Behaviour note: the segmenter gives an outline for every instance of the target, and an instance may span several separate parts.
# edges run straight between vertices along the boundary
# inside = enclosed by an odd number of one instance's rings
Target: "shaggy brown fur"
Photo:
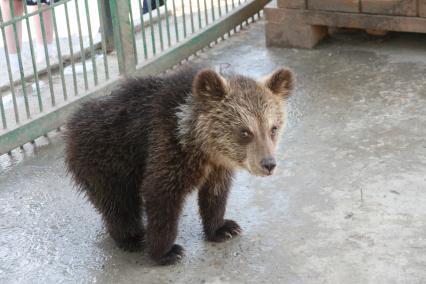
[[[139,250],[146,239],[150,254],[159,264],[173,264],[183,256],[183,248],[174,243],[177,235],[179,217],[186,195],[195,188],[199,188],[199,207],[206,237],[210,241],[220,242],[241,233],[241,229],[235,221],[224,219],[226,202],[234,170],[242,167],[254,174],[263,176],[272,174],[276,165],[275,154],[278,137],[286,118],[286,100],[292,87],[292,72],[281,68],[261,82],[242,76],[234,75],[225,78],[211,70],[189,67],[165,76],[138,78],[128,78],[112,95],[88,101],[72,116],[67,124],[66,141],[66,164],[76,183],[102,215],[109,233],[119,247],[131,251]],[[142,211],[147,215],[146,236],[143,226]]]

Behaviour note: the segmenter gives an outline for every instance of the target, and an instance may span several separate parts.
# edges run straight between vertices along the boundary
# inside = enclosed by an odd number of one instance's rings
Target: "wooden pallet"
[[[266,41],[269,46],[295,47],[310,48],[314,47],[320,40],[328,34],[328,27],[335,27],[364,29],[373,34],[383,34],[388,31],[409,32],[426,33],[426,0],[277,0],[268,5],[265,9],[266,27]]]

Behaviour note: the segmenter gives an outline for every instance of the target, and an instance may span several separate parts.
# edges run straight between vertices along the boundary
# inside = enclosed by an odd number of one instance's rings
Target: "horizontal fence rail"
[[[63,0],[47,5],[38,0],[36,5],[27,5],[25,1],[0,1],[0,92],[0,155],[12,150],[34,140],[63,125],[68,117],[83,101],[97,96],[106,95],[117,85],[122,76],[156,74],[163,72],[181,62],[205,47],[232,34],[245,24],[253,20],[270,0],[167,0]]]

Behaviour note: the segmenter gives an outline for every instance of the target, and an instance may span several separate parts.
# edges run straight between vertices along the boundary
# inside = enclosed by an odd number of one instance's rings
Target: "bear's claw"
[[[176,263],[182,259],[184,255],[184,249],[182,246],[175,244],[169,252],[165,255],[161,257],[158,261],[159,264],[162,265],[172,265]]]
[[[216,230],[214,234],[210,236],[207,237],[208,240],[214,242],[222,242],[230,239],[235,236],[239,235],[243,232],[241,228],[235,221],[231,220],[225,220],[223,226]]]

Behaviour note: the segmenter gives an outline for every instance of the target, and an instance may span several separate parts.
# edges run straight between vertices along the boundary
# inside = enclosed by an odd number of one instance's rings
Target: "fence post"
[[[105,37],[106,49],[108,53],[113,51],[114,49],[114,36],[112,19],[111,15],[111,11],[109,3],[109,0],[101,0],[99,1],[100,5],[99,9],[101,10],[101,28],[104,32]]]
[[[110,4],[113,27],[115,43],[115,47],[117,52],[117,56],[120,74],[129,74],[133,72],[136,68],[136,64],[135,49],[133,42],[134,38],[133,27],[131,26],[130,13],[130,8],[129,1],[117,0],[110,0]]]

